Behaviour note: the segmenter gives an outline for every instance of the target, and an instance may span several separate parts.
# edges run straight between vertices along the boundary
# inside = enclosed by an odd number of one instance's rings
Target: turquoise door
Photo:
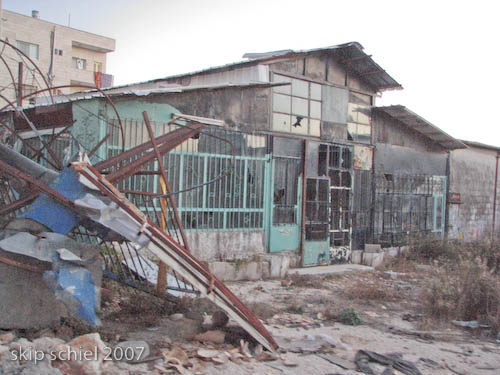
[[[272,161],[271,197],[268,246],[269,252],[278,252],[287,250],[298,251],[300,244],[301,202],[301,185],[300,176],[301,162],[300,158],[274,157]]]

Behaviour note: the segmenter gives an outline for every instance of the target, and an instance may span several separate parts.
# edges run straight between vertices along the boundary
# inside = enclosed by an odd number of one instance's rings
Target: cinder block
[[[377,253],[381,252],[381,245],[379,244],[365,244],[365,248],[364,249],[365,253]]]
[[[384,259],[384,254],[383,252],[379,253],[370,253],[364,252],[362,262],[363,266],[364,265],[375,267],[379,266],[383,261]]]
[[[361,264],[363,255],[363,250],[353,250],[351,256],[351,262],[354,264]]]

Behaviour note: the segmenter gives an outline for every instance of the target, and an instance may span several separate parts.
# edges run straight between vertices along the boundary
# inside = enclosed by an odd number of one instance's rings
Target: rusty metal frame
[[[174,218],[181,236],[183,243],[184,247],[190,252],[190,250],[186,236],[183,228],[181,219],[178,212],[176,203],[172,196],[172,188],[169,182],[168,178],[167,173],[164,167],[162,154],[160,152],[155,137],[154,132],[151,126],[148,114],[144,110],[143,116],[147,129],[150,139],[150,141],[153,147],[158,164],[158,168],[168,193],[167,198],[172,209],[174,214]]]
[[[188,281],[199,289],[202,294],[207,296],[212,295],[215,303],[238,322],[243,328],[265,347],[272,351],[276,350],[278,346],[271,335],[257,317],[202,263],[171,237],[158,227],[134,205],[125,197],[92,166],[87,163],[72,163],[72,167],[100,190],[102,194],[108,197],[122,209],[129,214],[141,229],[143,234],[147,236],[149,240],[148,249],[165,263],[171,265]]]

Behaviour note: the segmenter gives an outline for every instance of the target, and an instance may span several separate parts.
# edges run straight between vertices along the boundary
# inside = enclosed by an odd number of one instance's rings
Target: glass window
[[[273,129],[277,131],[288,132],[292,131],[291,130],[290,121],[291,121],[291,117],[292,116],[278,113],[273,113]]]
[[[348,107],[348,131],[349,139],[360,142],[369,143],[371,139],[371,128],[370,124],[371,120],[371,106],[372,98],[368,95],[358,93],[350,92]]]
[[[292,97],[292,114],[294,115],[298,115],[304,117],[308,117],[308,100],[300,98],[294,97]]]
[[[24,54],[33,59],[39,59],[39,47],[37,44],[33,44],[28,42],[21,41],[17,41],[17,48],[23,52]]]
[[[310,101],[310,116],[311,118],[320,119],[321,117],[321,102],[314,101]]]
[[[305,98],[309,98],[309,83],[306,81],[296,79],[292,79],[292,94],[293,96],[297,96]]]
[[[273,110],[274,112],[291,113],[291,103],[290,96],[286,95],[282,95],[274,92],[273,97]]]
[[[292,85],[276,87],[273,88],[272,105],[273,112],[272,123],[272,129],[278,131],[315,136],[319,137],[321,133],[321,113],[322,109],[321,94],[322,86],[319,84],[295,78],[292,78],[272,73],[272,82],[290,82]]]
[[[317,100],[321,101],[322,97],[321,92],[321,85],[319,84],[312,83],[310,84],[311,90],[311,96],[310,94],[311,99]]]
[[[73,57],[72,60],[72,67],[79,70],[86,70],[87,65],[87,61],[85,59]]]
[[[289,95],[291,95],[291,85],[284,85],[282,86],[277,86],[273,88],[273,91],[279,93],[283,93]],[[273,82],[291,82],[291,78],[284,76],[276,74],[273,74]]]

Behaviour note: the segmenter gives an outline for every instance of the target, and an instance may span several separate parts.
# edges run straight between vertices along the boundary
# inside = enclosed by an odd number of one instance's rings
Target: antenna
[[[68,27],[70,27],[71,15],[71,13],[69,13],[68,16]]]

